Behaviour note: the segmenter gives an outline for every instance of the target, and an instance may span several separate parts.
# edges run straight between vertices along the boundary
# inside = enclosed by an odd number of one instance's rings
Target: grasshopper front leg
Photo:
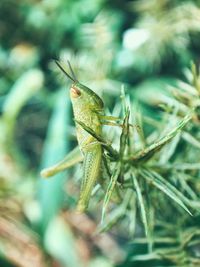
[[[79,212],[83,212],[87,209],[91,195],[93,189],[95,184],[99,177],[100,173],[102,157],[102,149],[101,145],[97,144],[98,145],[93,145],[92,148],[88,148],[84,153],[83,170],[83,177],[81,187],[80,197],[78,202],[77,209]]]

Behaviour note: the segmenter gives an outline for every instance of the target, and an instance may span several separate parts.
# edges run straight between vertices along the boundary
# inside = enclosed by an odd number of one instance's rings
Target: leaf
[[[126,215],[127,207],[128,206],[130,202],[130,198],[132,198],[133,194],[132,195],[132,190],[128,190],[126,194],[123,199],[122,203],[117,206],[119,207],[117,207],[108,214],[106,222],[102,222],[104,223],[100,225],[98,232],[102,232],[107,231],[114,225],[123,217]]]
[[[182,192],[177,189],[177,188],[167,181],[159,174],[155,172],[152,172],[151,170],[152,175],[158,179],[160,181],[171,189],[174,193],[176,195],[184,202],[188,205],[190,206],[194,206],[192,204],[192,201],[183,195]]]
[[[160,175],[158,180],[158,176],[152,175],[153,174],[149,171],[143,170],[139,172],[142,173],[140,174],[152,184],[163,192],[167,195],[174,201],[178,204],[186,211],[192,216],[191,212],[189,210],[182,200],[183,196],[182,193],[180,192],[173,186],[169,183],[164,180],[162,177],[162,180]],[[175,192],[178,192],[178,197]],[[179,196],[181,196],[182,194],[182,197]]]
[[[105,216],[105,215],[107,208],[109,202],[113,192],[118,178],[120,173],[120,164],[121,166],[120,162],[118,162],[111,177],[110,183],[109,183],[106,194],[104,200],[102,211],[102,217],[101,221],[103,224]]]
[[[45,234],[44,241],[45,247],[49,254],[53,256],[55,259],[59,261],[62,266],[71,266],[78,267],[83,266],[79,257],[78,256],[78,251],[76,246],[76,242],[71,230],[67,224],[62,217],[55,217],[49,224]]]
[[[159,140],[142,151],[139,152],[135,155],[131,156],[128,160],[128,161],[132,161],[134,163],[139,163],[139,162],[148,160],[150,158],[166,144],[171,141],[172,138],[176,136],[179,132],[188,122],[191,118],[191,115],[187,115],[178,125],[177,127],[176,127],[169,133],[164,137]]]
[[[187,163],[183,162],[183,163],[164,164],[158,164],[160,163],[156,164],[157,163],[153,164],[148,164],[148,167],[154,169],[161,169],[168,170],[166,169],[179,171],[194,170],[200,170],[200,163]]]
[[[145,206],[144,201],[140,187],[138,182],[137,179],[136,175],[133,173],[132,172],[132,177],[133,183],[136,191],[139,207],[140,205],[141,218],[144,225],[146,236],[149,236],[149,229],[147,220],[147,216]]]
[[[15,82],[15,83],[11,89],[4,103],[3,108],[3,116],[7,119],[15,119],[19,113],[24,104],[26,103],[29,98],[33,96],[36,92],[42,88],[44,80],[44,76],[42,71],[38,69],[31,69],[27,71]]]
[[[167,144],[166,145],[163,149],[162,154],[161,153],[159,163],[165,165],[163,164],[167,164],[167,161],[168,163],[170,159],[175,153],[175,151],[180,140],[181,136],[180,131],[172,140],[172,141]]]
[[[197,148],[200,149],[200,141],[198,140],[188,132],[183,132],[183,136],[182,134],[184,140],[185,140],[192,145]]]
[[[138,255],[131,257],[131,259],[129,260],[134,261],[146,261],[159,259],[163,258],[157,254],[155,252],[153,253]]]
[[[110,212],[108,216],[107,222],[106,223],[103,219],[102,222],[102,223],[97,231],[101,233],[107,231],[115,225],[125,214],[126,210],[121,206],[117,208]]]
[[[127,109],[126,112],[125,117],[123,121],[122,130],[122,132],[120,136],[120,149],[119,153],[121,158],[123,157],[127,143],[129,134],[129,122],[130,110]]]
[[[70,113],[66,110],[70,108],[70,100],[66,101],[65,94],[65,90],[58,93],[53,112],[49,123],[46,140],[44,146],[42,158],[41,168],[54,164],[59,158],[63,158],[66,153],[66,151],[69,147],[69,143],[67,143],[66,134],[66,116]],[[42,179],[39,176],[37,197],[40,205],[41,211],[41,219],[39,225],[43,233],[48,225],[48,224],[59,211],[61,208],[63,203],[64,195],[63,185],[66,178],[66,174],[65,176],[64,173],[59,173],[53,178],[55,179],[47,180]]]

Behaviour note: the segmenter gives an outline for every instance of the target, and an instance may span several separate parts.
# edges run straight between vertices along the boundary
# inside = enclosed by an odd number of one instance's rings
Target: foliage
[[[154,0],[128,1],[79,0],[75,1],[56,0],[28,1],[1,0],[0,5],[0,113],[0,266],[63,266],[167,266],[192,267],[200,265],[199,200],[200,164],[199,160],[200,138],[200,77],[198,63],[200,52],[198,43],[200,27],[200,2],[195,0],[185,1]],[[61,160],[76,144],[76,136],[72,112],[67,90],[69,85],[56,67],[52,59],[59,59],[65,62],[69,59],[79,80],[99,94],[105,102],[106,114],[121,117],[122,127],[105,126],[103,137],[94,136],[103,142],[107,168],[102,176],[103,182],[94,189],[90,208],[87,214],[77,215],[74,210],[79,193],[79,187],[82,171],[80,164],[47,180],[42,180],[39,174],[40,170]],[[92,134],[91,130],[81,125]]]

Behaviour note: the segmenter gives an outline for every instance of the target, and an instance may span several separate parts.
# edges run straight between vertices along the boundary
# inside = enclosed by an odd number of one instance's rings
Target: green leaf
[[[136,177],[135,173],[132,172],[132,178],[133,182],[136,192],[138,201],[137,201],[140,207],[141,217],[142,221],[144,225],[146,236],[149,236],[149,232],[150,232],[148,225],[147,219],[147,215],[145,206],[144,201],[140,187]]]
[[[121,158],[123,157],[126,147],[128,139],[129,133],[129,124],[130,110],[127,109],[126,112],[125,116],[123,121],[122,132],[120,136],[120,149],[119,153]]]
[[[191,215],[193,215],[192,214],[182,200],[183,196],[181,192],[180,192],[173,186],[168,182],[166,181],[160,176],[154,174],[154,175],[149,171],[145,170],[141,170],[143,171],[140,171],[141,175],[146,179],[152,184],[163,192],[167,195],[174,201],[178,204],[186,211]],[[178,192],[178,197],[177,195],[175,192]]]
[[[108,214],[106,221],[103,222],[100,226],[98,230],[98,232],[102,232],[107,231],[114,225],[123,217],[125,216],[127,209],[128,204],[129,206],[130,198],[132,198],[133,194],[132,195],[132,190],[128,190],[126,194],[123,199],[122,203]]]
[[[188,132],[183,132],[183,136],[182,134],[184,140],[185,140],[190,144],[199,149],[200,149],[200,141],[198,140]]]
[[[165,137],[161,138],[161,139],[143,150],[139,152],[135,155],[131,156],[128,160],[128,161],[132,161],[133,163],[137,163],[139,162],[148,160],[150,158],[166,144],[171,141],[171,139],[175,137],[179,132],[188,122],[191,118],[191,114],[188,115],[179,123],[177,127],[176,127],[168,133]]]
[[[102,211],[102,217],[101,221],[103,224],[105,216],[105,215],[107,208],[108,205],[113,192],[118,178],[120,173],[120,164],[121,166],[120,162],[118,162],[111,177],[111,179],[107,189],[106,194],[104,200]]]
[[[52,219],[47,228],[46,231],[45,235],[44,240],[45,247],[48,253],[56,259],[63,266],[68,266],[79,267],[83,266],[80,259],[79,258],[75,239],[70,228],[69,227],[62,217],[54,217],[56,218]]]
[[[55,105],[52,116],[50,120],[43,152],[42,158],[41,169],[47,166],[54,164],[58,159],[63,158],[66,152],[69,147],[69,143],[67,143],[66,133],[67,119],[67,114],[69,114],[70,102],[65,96],[66,94],[64,89],[58,93],[55,103]],[[58,173],[54,178],[49,180],[43,179],[39,176],[38,186],[38,190],[37,194],[41,210],[41,219],[39,223],[41,230],[45,232],[45,230],[49,223],[54,217],[58,213],[62,206],[64,197],[64,192],[63,187],[66,177],[65,173]]]
[[[103,232],[107,231],[115,225],[116,225],[116,224],[124,215],[126,211],[122,206],[119,207],[110,212],[108,215],[108,217],[106,223],[103,218],[101,225],[99,227],[98,232],[102,233]]]
[[[39,69],[30,69],[21,75],[19,78],[15,83],[11,89],[4,103],[3,108],[3,116],[7,119],[15,119],[19,113],[24,104],[38,91],[42,88],[44,80],[44,76],[42,71]]]

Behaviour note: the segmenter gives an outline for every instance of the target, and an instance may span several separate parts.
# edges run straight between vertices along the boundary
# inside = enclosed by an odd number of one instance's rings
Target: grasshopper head
[[[89,88],[79,83],[75,76],[73,71],[69,62],[68,62],[70,70],[71,70],[72,75],[71,77],[57,60],[56,63],[60,69],[64,72],[69,79],[73,81],[73,83],[70,89],[70,96],[73,106],[77,106],[81,107],[82,106],[89,107],[91,106],[96,108],[97,109],[103,109],[104,104],[103,103],[102,99],[94,92]]]
[[[71,100],[73,105],[86,106],[90,107],[91,106],[96,108],[97,109],[103,109],[103,102],[101,98],[89,88],[79,83],[73,83],[70,89],[70,94]]]

